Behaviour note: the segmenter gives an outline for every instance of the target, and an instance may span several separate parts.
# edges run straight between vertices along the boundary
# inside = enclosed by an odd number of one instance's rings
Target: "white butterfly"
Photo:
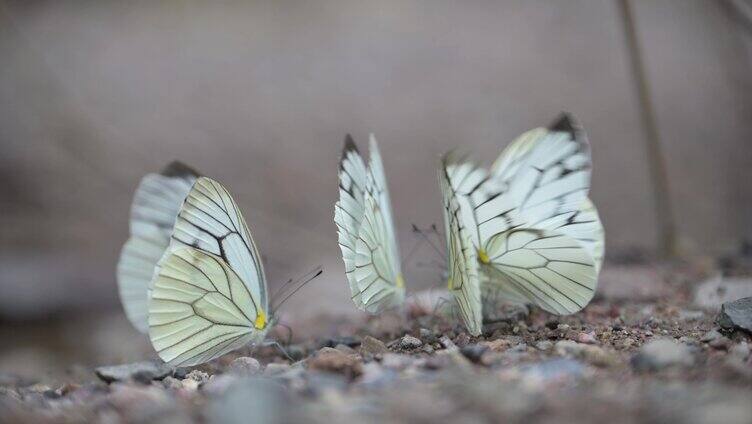
[[[158,174],[148,174],[141,181],[136,191],[130,213],[130,237],[122,249],[117,268],[117,279],[120,298],[127,317],[137,330],[143,333],[148,332],[148,288],[153,276],[155,266],[168,247],[173,226],[181,205],[198,175],[194,170],[178,162],[172,162]]]
[[[338,239],[342,254],[353,301],[358,308],[374,314],[403,303],[405,295],[404,282],[400,267],[400,257],[396,239],[388,190],[383,166],[375,137],[370,135],[370,162],[368,168],[349,134],[346,138],[340,165],[339,177],[340,199],[335,205],[334,220],[338,229]]]
[[[271,322],[266,281],[260,256],[247,225],[230,193],[219,183],[209,178],[201,177],[195,181],[179,211],[172,233],[170,245],[157,267],[148,308],[149,335],[154,348],[163,360],[172,366],[189,366],[206,362],[249,343],[259,343],[264,339]]]
[[[566,114],[549,128],[533,130],[524,134],[502,152],[490,172],[450,155],[443,161],[443,170],[451,190],[442,190],[454,195],[459,205],[458,219],[468,230],[468,237],[477,258],[483,290],[495,290],[509,300],[535,304],[548,311],[559,314],[569,314],[581,310],[593,298],[603,254],[603,230],[596,210],[587,197],[590,181],[590,152],[584,133]],[[471,332],[480,330],[479,313],[474,311],[469,316],[476,321],[466,324]],[[480,302],[470,302],[469,306],[481,309]]]
[[[457,196],[450,184],[449,177],[447,170],[451,168],[450,158],[445,155],[439,174],[439,182],[443,200],[444,227],[447,246],[448,290],[454,294],[462,320],[470,333],[475,336],[480,335],[482,323],[481,286],[479,275],[476,249],[472,244],[468,230],[463,223]]]

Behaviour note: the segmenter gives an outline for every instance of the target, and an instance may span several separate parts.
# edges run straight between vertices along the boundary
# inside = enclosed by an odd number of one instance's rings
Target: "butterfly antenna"
[[[321,268],[319,266],[308,272],[296,279],[291,278],[281,286],[275,290],[275,291],[271,296],[272,301],[277,298],[279,298],[279,295],[284,292],[286,288],[290,287],[291,283],[294,286],[304,279],[309,275],[314,273]]]
[[[299,280],[302,281],[296,285],[293,285],[294,289],[293,289],[287,294],[277,303],[272,308],[272,314],[276,314],[276,311],[292,296],[296,293],[302,288],[310,282],[319,276],[324,272],[319,265],[315,270],[304,275],[304,276],[309,275],[315,271],[315,274],[303,280],[304,279]]]
[[[444,238],[444,236],[435,223],[432,223],[430,227],[430,232],[431,232],[436,235],[438,242],[438,244],[443,246]],[[445,253],[446,249],[442,249]]]
[[[293,282],[293,280],[291,277],[289,280],[279,287],[272,293],[271,298],[272,299],[276,299],[280,292],[281,292]]]
[[[438,254],[440,258],[444,258],[445,256],[444,252],[441,251],[433,241],[426,233],[426,231],[421,229],[413,224],[413,232],[417,234],[432,247],[434,251]]]
[[[423,243],[419,240],[416,240],[416,241],[411,249],[408,253],[404,258],[401,264],[401,267],[404,268],[406,263],[408,263],[411,258],[413,255],[418,249],[418,247]]]

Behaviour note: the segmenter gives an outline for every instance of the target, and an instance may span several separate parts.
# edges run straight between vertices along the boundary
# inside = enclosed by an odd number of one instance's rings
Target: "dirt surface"
[[[235,352],[210,363],[190,369],[166,369],[157,363],[133,363],[124,368],[69,367],[54,377],[20,377],[7,372],[0,374],[0,422],[385,422],[435,422],[447,420],[467,422],[629,422],[752,423],[752,338],[742,330],[722,330],[716,322],[719,303],[712,303],[700,288],[709,277],[702,267],[685,265],[611,266],[604,270],[598,296],[582,313],[559,318],[539,310],[499,305],[481,337],[470,337],[454,319],[449,306],[431,307],[427,297],[441,297],[440,293],[415,297],[406,313],[352,320],[339,317],[321,317],[296,325],[296,338],[285,349],[292,361],[273,346]],[[288,333],[282,327],[273,335],[284,343]],[[722,302],[722,290],[714,289],[715,302]],[[703,293],[705,303],[698,301],[696,293]]]

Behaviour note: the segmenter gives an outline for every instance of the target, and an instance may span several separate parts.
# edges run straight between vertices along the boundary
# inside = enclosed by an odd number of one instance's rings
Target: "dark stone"
[[[335,337],[323,340],[319,345],[319,349],[321,348],[328,347],[333,348],[340,344],[353,348],[358,346],[361,344],[361,340],[359,338],[351,336],[345,336],[343,337]]]
[[[118,381],[135,380],[147,384],[154,380],[160,380],[167,376],[172,374],[173,370],[169,365],[162,363],[150,361],[144,361],[135,363],[99,367],[95,369],[95,374],[102,380],[108,383]]]
[[[474,344],[470,344],[461,348],[460,351],[464,356],[474,363],[479,363],[484,353],[489,349],[487,345]]]
[[[752,334],[752,297],[747,297],[730,302],[727,302],[722,305],[721,313],[718,315],[717,320],[718,325],[725,330],[742,330]]]

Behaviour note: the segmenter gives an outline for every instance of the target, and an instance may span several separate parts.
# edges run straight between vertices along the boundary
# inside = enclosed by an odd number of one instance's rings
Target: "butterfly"
[[[159,173],[152,173],[143,177],[135,193],[130,212],[130,236],[121,251],[116,274],[120,299],[127,317],[134,327],[142,333],[148,332],[148,300],[149,284],[152,279],[155,267],[169,245],[173,226],[182,203],[199,174],[194,170],[179,162],[172,162]]]
[[[151,232],[136,230],[124,248],[118,275],[121,286],[131,284],[132,296],[143,309],[134,324],[144,327],[154,348],[165,362],[174,366],[191,366],[206,362],[247,344],[255,345],[263,341],[268,331],[276,322],[274,311],[302,286],[321,274],[321,269],[311,277],[291,285],[292,279],[279,289],[278,294],[291,287],[281,301],[270,307],[267,285],[260,254],[237,204],[224,186],[211,178],[200,176],[185,165],[173,164],[162,175],[145,177],[136,194],[132,228],[149,228]],[[123,301],[127,311],[135,301]],[[156,234],[160,237],[147,237]]]
[[[583,131],[569,115],[563,115],[548,127],[532,130],[522,135],[503,151],[490,170],[486,170],[452,154],[444,155],[440,171],[444,201],[450,266],[461,257],[478,265],[477,278],[469,267],[450,267],[450,288],[460,279],[462,291],[454,289],[458,304],[464,302],[463,321],[472,335],[479,335],[482,322],[481,303],[474,293],[494,291],[510,301],[534,304],[547,311],[558,314],[571,314],[583,308],[593,298],[604,251],[604,233],[596,208],[588,198],[591,165],[589,145]],[[452,252],[450,233],[452,225],[456,225],[460,247],[469,251],[461,255]],[[470,283],[471,289],[463,288]]]
[[[347,135],[345,142],[339,168],[339,199],[335,206],[334,221],[338,230],[338,242],[341,250],[352,299],[357,308],[375,314],[402,304],[405,297],[404,280],[401,271],[400,257],[395,232],[389,195],[383,166],[376,139],[370,135],[370,163],[366,165],[351,136]]]
[[[148,308],[149,337],[159,356],[167,363],[174,366],[190,366],[206,362],[247,344],[256,345],[264,341],[266,334],[276,323],[275,312],[292,294],[323,272],[319,269],[311,276],[291,285],[292,279],[280,288],[277,293],[291,287],[279,302],[271,306],[261,256],[249,229],[236,203],[226,188],[216,181],[206,177],[198,177],[181,206],[174,225],[169,246],[156,268]]]

